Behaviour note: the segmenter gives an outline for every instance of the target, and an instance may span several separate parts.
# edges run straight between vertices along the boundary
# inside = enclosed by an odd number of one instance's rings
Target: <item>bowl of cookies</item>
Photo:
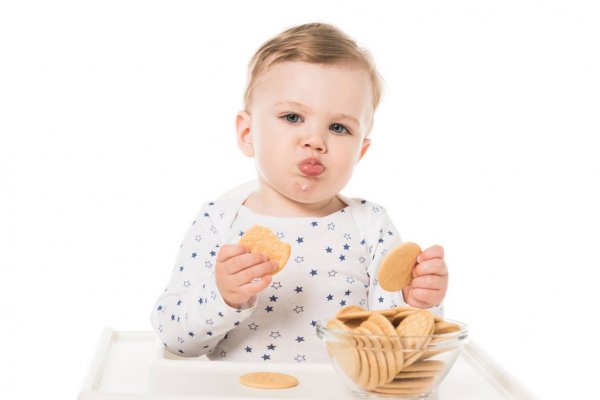
[[[324,341],[326,350],[336,371],[357,397],[366,398],[389,397],[411,399],[421,399],[429,397],[434,392],[452,367],[468,337],[468,330],[465,324],[457,321],[445,320],[425,310],[411,307],[397,307],[385,310],[365,310],[358,306],[348,306],[341,309],[333,319],[316,323],[317,335]]]

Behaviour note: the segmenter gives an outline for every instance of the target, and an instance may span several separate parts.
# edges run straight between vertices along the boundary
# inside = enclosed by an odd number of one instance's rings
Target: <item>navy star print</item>
[[[400,242],[396,229],[383,207],[365,200],[342,198],[348,207],[323,217],[293,218],[263,216],[242,205],[245,196],[207,202],[191,225],[180,247],[170,281],[152,309],[151,319],[154,330],[168,351],[183,356],[205,355],[212,360],[260,362],[328,362],[328,357],[321,339],[317,337],[315,329],[319,321],[325,321],[333,317],[340,307],[348,305],[359,305],[366,308],[386,308],[404,304],[401,292],[389,293],[380,288],[375,279],[379,263],[386,253]],[[266,226],[280,239],[291,246],[291,252],[286,266],[274,276],[271,283],[262,291],[238,308],[230,307],[223,298],[216,284],[215,271],[219,249],[223,244],[237,243],[242,235],[254,224]]]

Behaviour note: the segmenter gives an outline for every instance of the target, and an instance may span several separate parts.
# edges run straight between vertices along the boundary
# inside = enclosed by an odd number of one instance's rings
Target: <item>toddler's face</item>
[[[238,144],[246,155],[255,158],[259,182],[267,185],[292,200],[303,203],[315,203],[327,200],[339,193],[348,182],[355,166],[368,147],[370,141],[366,136],[372,112],[372,92],[370,78],[366,71],[357,67],[335,66],[325,66],[300,62],[284,62],[270,67],[258,78],[253,94],[250,109],[239,113],[237,118]]]

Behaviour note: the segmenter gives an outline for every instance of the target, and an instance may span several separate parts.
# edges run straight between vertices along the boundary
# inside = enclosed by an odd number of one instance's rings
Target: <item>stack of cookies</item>
[[[385,310],[365,310],[361,307],[352,305],[344,307],[325,325],[330,337],[326,339],[328,353],[343,373],[363,389],[383,394],[391,394],[405,396],[414,396],[430,392],[438,379],[442,377],[448,367],[443,360],[434,358],[437,354],[457,349],[456,333],[462,331],[460,326],[433,315],[429,311],[411,307],[397,307]]]

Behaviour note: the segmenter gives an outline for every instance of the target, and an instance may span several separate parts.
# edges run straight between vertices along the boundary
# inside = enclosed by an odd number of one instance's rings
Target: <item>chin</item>
[[[315,203],[326,200],[337,194],[337,192],[334,192],[330,186],[326,188],[327,183],[313,179],[307,179],[303,177],[300,179],[294,180],[290,189],[289,197],[295,201],[302,203]]]

